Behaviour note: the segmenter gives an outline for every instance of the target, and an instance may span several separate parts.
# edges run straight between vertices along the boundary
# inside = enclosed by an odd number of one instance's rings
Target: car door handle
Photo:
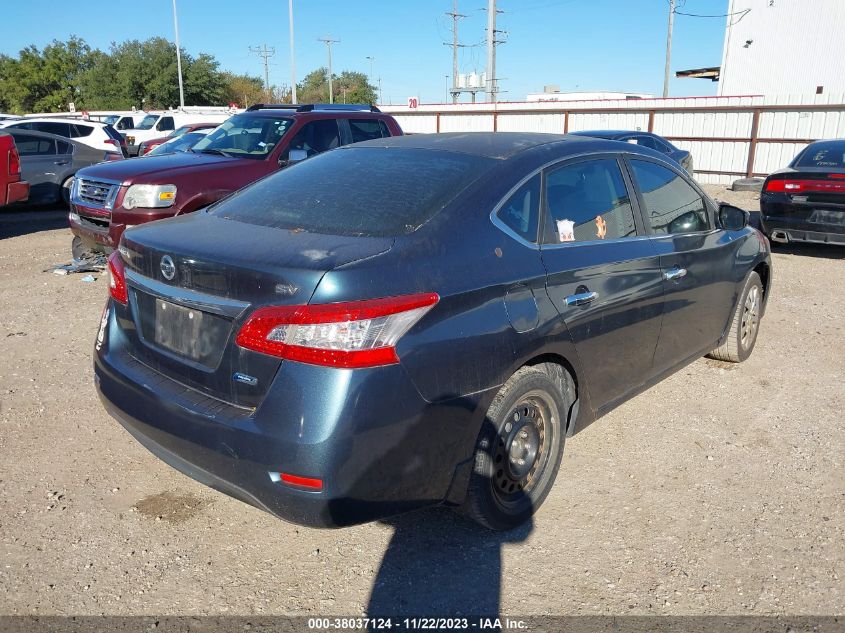
[[[583,292],[581,293],[573,294],[565,297],[564,301],[567,306],[580,306],[589,304],[599,297],[597,292]]]
[[[687,272],[686,268],[681,268],[675,267],[663,273],[664,279],[668,281],[679,280],[686,276]]]
[[[69,161],[54,161],[54,164],[57,165],[65,165],[69,164]]]

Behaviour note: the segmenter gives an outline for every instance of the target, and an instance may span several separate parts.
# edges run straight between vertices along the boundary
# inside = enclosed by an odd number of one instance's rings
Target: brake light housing
[[[126,285],[124,264],[119,251],[115,249],[108,259],[109,287],[110,296],[117,301],[124,305],[128,305],[128,294]]]
[[[262,307],[253,312],[239,331],[236,342],[241,347],[285,359],[311,364],[341,368],[364,368],[394,364],[399,362],[395,347],[400,338],[430,310],[437,304],[440,298],[436,293],[415,294],[341,303]]]
[[[12,146],[8,153],[8,171],[10,176],[19,176],[21,172],[20,167],[20,158],[19,153],[16,147]]]
[[[812,192],[817,193],[845,193],[845,180],[835,174],[826,179],[771,179],[766,182],[765,187],[765,192],[793,194],[803,194]]]

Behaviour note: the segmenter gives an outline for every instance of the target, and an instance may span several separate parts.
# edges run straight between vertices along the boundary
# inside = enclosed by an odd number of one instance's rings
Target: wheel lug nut
[[[507,424],[506,422],[505,428],[504,426],[506,432],[510,432],[511,431],[513,427],[511,423],[509,421]]]
[[[527,431],[523,430],[520,435],[524,439],[528,437],[528,435]]]

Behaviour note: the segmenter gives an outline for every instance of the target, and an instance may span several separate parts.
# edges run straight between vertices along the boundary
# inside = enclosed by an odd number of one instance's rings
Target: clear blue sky
[[[498,28],[508,32],[507,43],[498,48],[498,70],[503,100],[523,100],[528,92],[540,92],[544,84],[558,84],[563,91],[620,90],[661,94],[669,0],[499,0]],[[369,73],[368,56],[374,56],[374,76],[382,78],[383,100],[404,103],[408,96],[417,95],[422,102],[442,102],[445,98],[446,75],[451,73],[451,49],[441,43],[451,40],[451,20],[444,13],[451,9],[452,0],[294,0],[297,78],[326,63],[326,47],[316,39],[327,34],[342,41],[333,48],[335,72],[348,69]],[[5,4],[0,15],[0,53],[14,55],[27,44],[44,45],[76,34],[94,48],[108,49],[111,42],[160,36],[173,40],[171,0],[85,0],[79,3],[56,0],[30,0]],[[177,0],[181,46],[194,56],[203,51],[214,55],[225,69],[264,77],[261,61],[248,47],[266,43],[277,48],[270,67],[271,84],[289,84],[288,0],[246,0],[239,2],[216,0]],[[678,15],[675,20],[672,70],[720,65],[725,23],[725,18],[697,18]],[[459,0],[459,12],[467,14],[458,27],[462,43],[483,44],[486,25],[486,0]],[[714,95],[716,85],[710,81],[672,78],[671,96]],[[679,0],[679,11],[701,14],[725,14],[729,0]],[[461,72],[484,71],[486,56],[484,46],[461,49]]]

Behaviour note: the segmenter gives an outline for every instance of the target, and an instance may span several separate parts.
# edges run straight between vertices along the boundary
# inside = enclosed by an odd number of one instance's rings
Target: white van
[[[89,119],[98,120],[111,125],[120,132],[124,132],[135,127],[145,116],[145,112],[116,112],[105,114],[89,114]]]
[[[204,122],[221,123],[237,112],[226,108],[209,108],[201,107],[189,108],[146,114],[132,129],[120,132],[125,136],[130,156],[138,156],[140,143],[156,138],[166,137],[173,131],[183,125]]]

